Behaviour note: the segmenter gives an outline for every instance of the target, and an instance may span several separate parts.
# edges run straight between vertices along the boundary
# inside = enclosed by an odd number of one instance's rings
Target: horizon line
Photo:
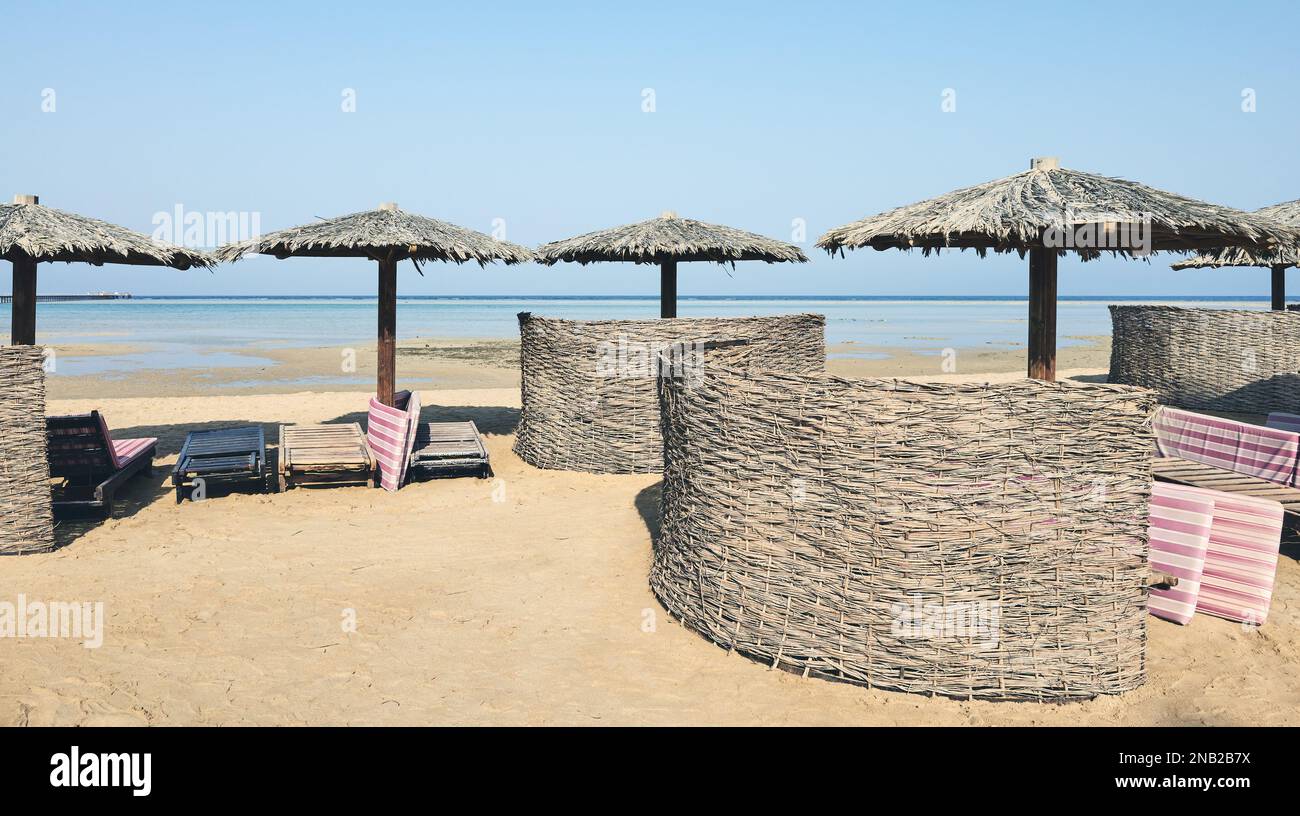
[[[861,299],[865,300],[988,299],[1028,300],[1028,294],[734,294],[707,294],[679,295],[678,300],[714,300],[718,299],[765,300]],[[327,298],[377,298],[377,294],[345,293],[276,293],[170,294],[115,292],[40,292],[37,297],[89,297],[108,294],[120,295],[119,300],[142,299],[288,298],[322,299]],[[419,299],[585,299],[660,300],[660,294],[399,294],[398,298]],[[1124,294],[1113,293],[1094,295],[1058,295],[1058,300],[1130,299],[1233,300],[1270,300],[1270,294]],[[12,297],[12,293],[0,292],[0,296]]]

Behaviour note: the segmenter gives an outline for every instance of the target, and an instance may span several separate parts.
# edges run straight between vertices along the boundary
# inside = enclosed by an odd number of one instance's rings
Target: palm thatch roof
[[[1044,247],[1044,232],[1090,225],[1131,226],[1149,231],[1151,251],[1177,251],[1239,245],[1258,250],[1295,242],[1295,232],[1263,217],[1178,195],[1130,181],[1060,168],[1055,159],[1037,160],[1030,170],[896,209],[830,230],[816,244],[831,253],[849,248],[922,249],[925,254],[947,248],[974,249],[983,256],[987,251],[1024,253],[1030,249]],[[1128,255],[1143,254],[1124,248],[1070,247],[1086,260],[1106,252]]]
[[[352,214],[275,232],[243,242],[230,244],[217,250],[216,255],[221,261],[235,261],[248,254],[268,254],[281,259],[294,256],[337,257],[363,257],[379,260],[447,261],[457,263],[473,261],[485,266],[488,262],[523,263],[532,260],[532,253],[527,248],[449,223],[403,211],[390,203],[377,209]]]
[[[78,262],[100,265],[107,263],[135,265],[164,266],[183,270],[192,267],[210,267],[216,262],[203,252],[157,242],[145,235],[110,223],[34,203],[0,204],[0,257],[12,261],[28,258],[37,262]]]
[[[1221,249],[1184,260],[1172,265],[1175,270],[1194,268],[1300,266],[1300,243],[1268,253],[1253,253],[1243,248],[1233,247]],[[1287,226],[1300,228],[1300,199],[1259,209],[1254,214],[1268,217]]]
[[[739,229],[678,217],[675,213],[665,212],[660,217],[637,223],[602,230],[542,245],[534,252],[539,263],[549,265],[562,261],[584,264],[599,262],[629,262],[644,264],[703,261],[724,264],[740,261],[787,262],[807,262],[807,258],[798,247]]]

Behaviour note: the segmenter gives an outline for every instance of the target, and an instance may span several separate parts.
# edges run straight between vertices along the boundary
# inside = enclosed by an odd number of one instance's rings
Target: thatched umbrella
[[[106,263],[136,265],[163,266],[183,270],[193,267],[210,267],[214,261],[202,252],[161,244],[144,235],[113,224],[41,205],[36,195],[17,195],[12,205],[0,205],[0,257],[11,262],[13,271],[11,342],[15,345],[35,345],[37,264],[43,262],[83,262],[98,266]]]
[[[1300,265],[1300,244],[1281,248],[1271,253],[1257,254],[1241,248],[1224,248],[1172,264],[1173,269],[1236,267],[1259,267],[1270,268],[1272,272],[1271,289],[1271,305],[1273,310],[1285,310],[1285,269]],[[1300,228],[1300,199],[1255,210],[1256,215],[1264,216],[1290,227]]]
[[[1029,377],[1045,380],[1055,380],[1057,258],[1066,252],[1075,252],[1086,260],[1106,252],[1133,257],[1156,251],[1181,251],[1237,246],[1259,251],[1294,242],[1296,233],[1270,220],[1227,207],[1210,204],[1129,181],[1063,169],[1056,158],[1033,159],[1031,170],[890,211],[830,230],[816,244],[833,254],[846,248],[907,249],[919,248],[927,255],[945,248],[974,249],[982,256],[989,250],[1029,255]]]
[[[742,230],[678,217],[674,212],[664,212],[660,217],[637,223],[598,231],[539,246],[535,253],[538,262],[547,266],[562,261],[584,264],[596,262],[630,262],[640,264],[658,264],[661,269],[661,318],[676,318],[677,263],[700,261],[734,265],[735,261],[807,262],[807,258],[798,247]]]
[[[423,261],[476,262],[483,266],[490,262],[521,263],[533,260],[528,249],[463,227],[405,212],[390,202],[376,209],[283,230],[219,249],[216,254],[221,261],[234,261],[250,253],[271,255],[281,259],[297,256],[314,257],[355,257],[368,258],[378,263],[378,361],[377,396],[385,405],[393,405],[395,386],[396,269],[399,261],[410,259],[419,271]]]

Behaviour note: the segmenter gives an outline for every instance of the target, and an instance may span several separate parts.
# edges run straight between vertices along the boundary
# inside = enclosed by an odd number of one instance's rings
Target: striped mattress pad
[[[1279,554],[1284,512],[1282,505],[1274,501],[1219,491],[1203,491],[1213,494],[1215,509],[1197,600],[1197,611],[1231,620],[1257,625],[1264,624],[1269,612]]]
[[[116,466],[119,470],[130,464],[156,446],[158,438],[144,438],[112,440],[112,453]]]
[[[1154,616],[1184,625],[1190,622],[1196,610],[1200,585],[1214,518],[1216,492],[1157,481],[1153,486],[1150,503],[1150,564],[1153,569],[1178,578],[1177,585],[1168,589],[1152,589],[1149,595],[1147,611]]]
[[[395,395],[395,406],[387,406],[374,397],[370,398],[367,425],[367,442],[375,459],[380,472],[380,484],[386,490],[392,492],[399,489],[405,477],[410,451],[414,443],[413,424],[406,409],[412,399],[411,392],[403,391]]]
[[[113,439],[105,418],[102,413],[98,414],[99,426],[102,437],[110,443],[108,449],[114,468],[120,470],[126,467],[156,445],[158,438]]]
[[[1163,456],[1177,457],[1214,466],[1289,486],[1296,484],[1297,457],[1300,453],[1300,434],[1293,431],[1250,424],[1162,406],[1156,413],[1153,424],[1158,452]]]

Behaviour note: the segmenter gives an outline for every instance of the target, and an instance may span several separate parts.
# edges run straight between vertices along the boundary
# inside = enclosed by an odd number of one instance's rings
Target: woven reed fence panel
[[[1218,310],[1155,306],[1124,306],[1110,305],[1113,333],[1109,381],[1152,389],[1161,403],[1184,408],[1264,414],[1273,411],[1300,412],[1300,313],[1277,311]]]
[[[523,460],[537,467],[598,473],[653,473],[663,469],[662,441],[654,362],[660,348],[679,342],[749,340],[748,344],[707,351],[707,365],[717,363],[739,368],[755,367],[794,373],[815,373],[825,371],[825,317],[814,314],[734,318],[682,318],[650,320],[578,321],[551,319],[520,313],[522,410],[514,450]]]
[[[45,406],[45,376],[43,366],[43,348],[36,346],[0,346],[0,555],[47,551],[54,547],[49,471],[46,453]]]
[[[779,668],[887,689],[970,698],[1049,701],[1123,692],[1145,682],[1147,542],[1152,400],[1149,393],[1120,386],[1025,381],[994,385],[943,385],[730,371],[710,366],[699,385],[663,379],[666,458],[659,534],[649,583],[662,604],[682,623],[717,644]]]

